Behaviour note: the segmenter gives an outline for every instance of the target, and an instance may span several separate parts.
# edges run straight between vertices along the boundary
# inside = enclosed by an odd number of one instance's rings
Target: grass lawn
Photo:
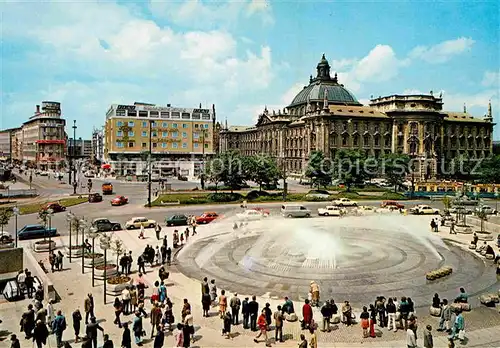
[[[18,206],[21,215],[25,215],[27,214],[38,213],[47,203],[55,201],[45,201],[47,202],[28,204]],[[74,197],[64,198],[57,201],[64,207],[69,207],[83,203],[88,202],[88,196],[84,196],[80,198],[78,197]]]

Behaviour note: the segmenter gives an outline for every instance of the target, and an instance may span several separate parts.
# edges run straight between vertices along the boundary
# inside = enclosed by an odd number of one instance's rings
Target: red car
[[[211,222],[219,217],[219,216],[217,213],[213,212],[205,212],[200,216],[196,217],[196,223],[199,224],[206,224]]]
[[[405,206],[402,204],[395,201],[383,201],[381,205],[382,208],[395,209],[404,209]]]
[[[48,203],[48,204],[42,208],[42,211],[48,211],[50,208],[54,213],[61,212],[62,212],[66,210],[66,207],[63,206],[57,202]]]
[[[119,206],[124,205],[128,203],[128,198],[123,196],[118,196],[111,200],[111,205],[114,206]]]

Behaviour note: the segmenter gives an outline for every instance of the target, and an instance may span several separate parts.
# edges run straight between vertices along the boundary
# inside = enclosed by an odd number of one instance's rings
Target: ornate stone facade
[[[334,158],[339,149],[356,149],[364,152],[370,156],[378,157],[390,153],[402,153],[407,154],[418,160],[417,171],[422,179],[439,175],[446,162],[461,155],[472,158],[484,158],[492,153],[493,118],[490,105],[484,118],[475,118],[465,112],[443,112],[441,95],[437,97],[432,94],[426,95],[394,95],[372,99],[369,106],[363,106],[343,85],[338,82],[337,75],[330,77],[330,67],[324,55],[318,65],[316,78],[311,77],[308,86],[298,93],[289,106],[282,110],[270,112],[266,107],[255,126],[226,126],[221,129],[219,136],[220,151],[235,149],[246,155],[265,153],[277,158],[287,173],[303,173],[311,151],[320,150],[328,157]]]

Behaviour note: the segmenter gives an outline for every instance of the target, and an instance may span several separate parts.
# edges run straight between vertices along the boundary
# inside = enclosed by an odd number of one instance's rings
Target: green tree
[[[323,151],[312,151],[310,155],[309,161],[305,172],[305,176],[309,178],[311,183],[311,187],[316,186],[317,188],[324,187],[331,183],[331,160],[325,158]]]
[[[239,188],[244,184],[246,179],[244,170],[243,165],[243,159],[238,152],[232,150],[222,153],[219,157],[222,163],[222,169],[221,178],[225,185],[229,186],[231,190],[233,194],[233,190]]]
[[[47,228],[48,224],[49,214],[46,210],[40,210],[38,214],[38,218],[43,226],[46,228]],[[44,233],[44,240],[46,240],[46,236]]]
[[[496,184],[500,183],[500,155],[496,155],[491,157],[492,158],[485,159],[480,163],[479,167],[475,169],[474,173],[482,182],[487,183],[496,183]]]
[[[244,178],[253,181],[259,185],[259,191],[261,191],[264,184],[270,185],[272,184],[276,185],[281,175],[280,171],[276,162],[275,159],[267,155],[257,155],[243,158],[243,164]]]
[[[119,269],[119,258],[126,250],[124,245],[121,239],[117,238],[113,238],[111,241],[111,248],[112,252],[116,255],[116,261],[117,269]]]
[[[219,184],[224,181],[223,172],[224,165],[222,160],[219,155],[206,163],[204,169],[204,173],[206,180],[214,184],[215,188],[215,192],[217,192]]]
[[[8,224],[13,213],[9,210],[7,209],[3,209],[1,210],[0,211],[0,221],[1,231],[3,234],[4,230],[4,226]]]
[[[362,183],[368,176],[367,170],[365,168],[366,155],[358,150],[340,150],[335,158],[332,172],[333,174],[333,178],[341,180],[346,186],[346,190],[349,192],[353,184],[358,183]]]
[[[394,192],[397,192],[398,187],[403,183],[406,176],[409,173],[410,157],[406,155],[400,154],[388,154],[383,157],[383,169],[382,169],[384,176],[389,183],[394,187]]]

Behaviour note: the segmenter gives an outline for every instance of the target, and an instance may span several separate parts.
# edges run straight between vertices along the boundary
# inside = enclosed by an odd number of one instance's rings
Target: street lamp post
[[[19,209],[16,205],[13,209],[13,213],[15,217],[15,246],[17,249],[18,245],[18,221]]]
[[[76,120],[73,120],[73,127],[72,125],[73,131],[73,140],[72,153],[72,157],[71,155],[73,165],[71,166],[70,167],[70,173],[73,171],[73,181],[76,182],[76,166],[74,165],[74,161],[73,157],[77,158],[76,157],[76,130],[77,128],[76,124]],[[74,190],[74,194],[76,194],[76,185],[73,184]],[[70,185],[71,183],[71,179],[70,180]],[[70,174],[70,178],[71,178],[71,174]]]
[[[70,212],[68,212],[66,216],[66,219],[69,224],[69,258],[70,264],[72,261],[72,227],[75,216]],[[78,242],[77,240],[77,244],[78,246]],[[83,253],[83,250],[82,251]]]
[[[96,239],[99,235],[97,228],[91,227],[89,231],[88,235],[92,240],[92,256],[91,254],[92,260],[92,287],[96,286],[95,285],[95,254],[95,237]]]
[[[152,146],[152,123],[155,121],[150,121],[149,124],[149,143],[148,164],[148,198],[147,205],[150,209],[151,207],[151,194],[152,186],[151,182],[152,178],[152,172],[151,174],[152,169],[151,166]]]
[[[81,269],[83,275],[84,273],[84,259],[86,248],[84,236],[85,229],[87,228],[87,223],[84,219],[80,219],[79,224],[81,229],[82,235],[82,244],[81,263]]]
[[[49,230],[49,254],[50,256],[52,252],[52,248],[51,241],[52,243],[51,236],[51,221],[53,213],[53,211],[52,209],[48,209],[47,211],[47,215]]]
[[[100,240],[100,246],[101,248],[104,252],[104,298],[104,304],[106,304],[106,300],[107,292],[106,288],[107,282],[107,251],[110,247],[110,238],[105,236],[103,236]]]

